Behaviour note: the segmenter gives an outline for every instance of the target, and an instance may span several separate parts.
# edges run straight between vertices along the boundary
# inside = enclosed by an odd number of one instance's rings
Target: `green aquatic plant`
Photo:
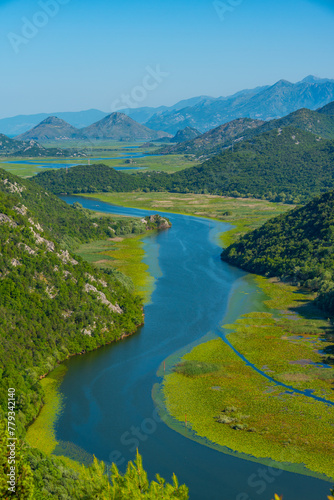
[[[203,375],[215,372],[219,370],[219,366],[215,365],[216,364],[207,363],[199,361],[194,361],[184,361],[178,364],[174,367],[174,371],[187,376],[192,377]]]

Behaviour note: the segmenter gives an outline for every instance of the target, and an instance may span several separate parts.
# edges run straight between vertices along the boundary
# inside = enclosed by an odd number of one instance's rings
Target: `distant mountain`
[[[56,116],[72,125],[74,127],[79,129],[84,128],[102,119],[110,114],[96,109],[74,112],[61,112],[43,113],[28,115],[20,115],[12,117],[0,119],[0,132],[8,136],[13,137],[20,135],[31,129],[50,116]],[[149,120],[153,115],[161,113],[165,111],[179,110],[187,106],[194,105],[201,101],[214,98],[206,96],[199,96],[193,98],[182,100],[171,106],[149,107],[130,108],[117,110],[130,117],[139,123],[143,124]]]
[[[187,128],[178,131],[173,138],[169,139],[171,143],[179,143],[191,140],[201,135],[201,133],[196,129],[189,127],[185,127]]]
[[[24,141],[28,141],[32,140],[37,141],[43,143],[51,141],[65,141],[72,140],[76,138],[80,137],[80,133],[78,129],[75,128],[63,120],[53,116],[47,118],[35,127],[29,131],[16,137],[16,140]]]
[[[214,100],[215,98],[207,96],[200,96],[182,100],[171,106],[161,106],[156,108],[152,107],[132,108],[122,109],[118,111],[122,112],[133,119],[139,123],[143,124],[147,122],[152,116],[168,111],[173,111],[182,109],[188,106],[194,106],[200,102],[210,100]]]
[[[201,132],[196,129],[189,127],[185,127],[187,128],[179,130],[173,137],[164,137],[154,140],[150,143],[143,144],[142,147],[150,147],[156,145],[153,143],[160,143],[173,144],[173,146],[170,146],[171,152],[173,154],[173,147],[176,147],[177,144],[182,143],[186,141],[190,141],[201,135]],[[162,154],[166,154],[170,152],[169,151],[168,146],[162,150]]]
[[[334,100],[334,80],[320,78],[309,76],[295,84],[282,80],[271,86],[265,86],[240,91],[231,96],[215,98],[203,95],[183,100],[171,106],[129,108],[120,110],[124,114],[136,121],[156,131],[163,130],[173,135],[179,130],[188,126],[199,130],[203,133],[238,118],[248,118],[264,120],[277,119],[303,107],[313,110],[320,108]],[[48,114],[26,115],[21,115],[9,118],[0,119],[0,132],[12,137],[22,134],[50,116],[56,116],[79,129],[84,128],[106,117],[108,113],[94,109],[80,112],[60,112]]]
[[[31,129],[50,116],[55,116],[69,123],[76,128],[83,128],[105,117],[108,113],[94,109],[77,112],[63,112],[43,113],[31,115],[20,115],[8,118],[0,119],[0,132],[8,136],[13,137],[20,135]]]
[[[111,140],[120,141],[151,140],[163,137],[169,137],[168,133],[160,131],[151,130],[145,126],[138,123],[131,118],[124,114],[116,112],[111,114],[90,126],[80,130],[81,135],[92,140]]]
[[[31,140],[27,142],[24,142],[12,139],[0,133],[0,155],[20,157],[80,157],[85,156],[85,154],[74,150],[68,150],[57,148],[45,148],[40,144],[35,141]]]
[[[181,110],[164,112],[153,116],[146,124],[148,127],[174,133],[181,127],[191,126],[204,132],[235,119],[248,117],[253,119],[266,120],[276,119],[304,107],[313,110],[324,106],[334,100],[334,80],[322,79],[310,76],[302,81],[295,84],[282,80],[269,87],[260,87],[253,90],[243,91],[226,98],[221,98],[200,102],[193,106],[189,106]]]
[[[265,122],[257,120],[245,119],[238,119],[218,127],[196,138],[196,139],[175,145],[164,146],[159,152],[162,154],[193,154],[201,158],[210,157],[219,154],[225,149],[235,143],[242,140],[248,140],[263,133],[276,129],[287,127],[294,127],[314,134],[326,139],[334,139],[334,103],[331,103],[320,110],[314,111],[304,108],[296,111],[282,118]],[[332,110],[333,116],[330,115]]]
[[[257,129],[266,122],[245,118],[241,118],[220,126],[196,137],[196,138],[177,144],[164,147],[159,151],[163,154],[195,154],[196,156],[200,156],[211,153],[212,154],[217,153],[217,151],[231,144],[234,139],[241,139],[248,131]]]

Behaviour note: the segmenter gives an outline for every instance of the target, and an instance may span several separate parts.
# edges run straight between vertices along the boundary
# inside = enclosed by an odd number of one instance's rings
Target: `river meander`
[[[255,310],[263,310],[263,294],[256,286],[251,276],[221,261],[218,235],[228,229],[228,225],[210,220],[174,214],[162,214],[170,218],[173,228],[144,238],[145,260],[156,279],[155,287],[150,303],[145,306],[145,325],[132,337],[85,355],[72,358],[67,362],[68,371],[61,386],[61,392],[64,397],[64,409],[56,424],[56,438],[63,442],[69,442],[104,461],[116,461],[122,471],[127,461],[134,459],[136,445],[143,456],[144,466],[152,480],[157,472],[169,481],[174,471],[180,482],[189,485],[191,500],[271,500],[276,492],[283,495],[284,500],[321,500],[329,493],[330,483],[317,478],[268,467],[237,454],[226,453],[202,444],[174,430],[158,419],[152,395],[153,386],[161,381],[156,372],[169,356],[201,341],[205,335],[218,336],[222,320],[227,317],[230,323],[242,314]],[[84,207],[103,212],[136,216],[148,215],[149,211],[113,206],[99,201],[75,197],[62,197],[69,203],[79,201]],[[265,470],[265,478],[260,477]]]

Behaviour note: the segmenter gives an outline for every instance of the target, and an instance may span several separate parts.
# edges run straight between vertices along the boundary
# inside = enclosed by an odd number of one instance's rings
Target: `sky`
[[[246,88],[272,84],[281,79],[296,82],[311,74],[319,77],[334,78],[333,52],[334,44],[334,1],[298,0],[121,0],[0,0],[0,58],[1,64],[0,93],[1,97],[0,118],[23,114],[77,111],[94,108],[109,112],[128,107],[171,105],[182,99],[203,95],[218,96],[229,95]]]

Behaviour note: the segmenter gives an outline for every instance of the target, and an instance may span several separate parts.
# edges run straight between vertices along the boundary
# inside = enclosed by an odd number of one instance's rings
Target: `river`
[[[209,332],[217,332],[224,317],[231,323],[239,314],[250,312],[257,303],[260,308],[263,296],[249,275],[221,261],[217,236],[228,229],[228,225],[210,220],[153,211],[168,216],[174,226],[170,229],[144,238],[145,259],[156,279],[156,285],[150,303],[145,306],[145,325],[133,336],[121,342],[104,347],[94,352],[72,358],[67,363],[68,371],[61,386],[61,392],[64,398],[64,409],[56,424],[56,438],[62,442],[69,442],[106,462],[116,461],[122,471],[127,461],[134,459],[136,445],[143,457],[144,466],[152,480],[157,472],[169,481],[173,472],[190,488],[190,500],[271,500],[276,492],[283,495],[284,500],[319,500],[327,498],[331,484],[317,478],[271,468],[238,456],[221,452],[188,438],[172,429],[157,418],[151,388],[161,380],[157,375],[157,370],[168,356],[200,340]],[[142,216],[152,213],[147,211],[113,206],[99,201],[69,196],[62,198],[70,204],[77,200],[86,208],[109,213]],[[230,299],[233,294],[233,307]]]

